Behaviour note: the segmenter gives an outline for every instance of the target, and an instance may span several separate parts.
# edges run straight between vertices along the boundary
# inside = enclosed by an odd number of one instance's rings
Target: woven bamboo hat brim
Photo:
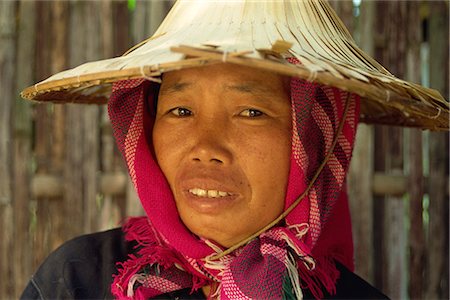
[[[114,81],[141,78],[158,81],[162,73],[173,70],[224,62],[258,68],[304,79],[346,90],[361,96],[361,120],[365,122],[417,127],[435,130],[449,130],[449,103],[436,91],[396,78],[372,58],[358,48],[347,30],[328,3],[323,0],[232,0],[181,0],[176,3],[154,35],[131,49],[121,57],[86,63],[75,68],[58,73],[43,81],[22,91],[22,97],[31,100],[56,102],[97,103],[107,103]],[[293,65],[286,62],[289,57],[297,58],[302,64]]]

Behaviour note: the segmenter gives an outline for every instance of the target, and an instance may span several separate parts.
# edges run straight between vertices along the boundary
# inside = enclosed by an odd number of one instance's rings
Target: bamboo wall
[[[132,45],[151,35],[171,5],[170,1],[137,1],[135,9],[125,1],[0,1],[0,124],[0,299],[17,298],[31,275],[49,252],[66,240],[81,234],[117,226],[125,216],[143,214],[125,172],[124,165],[115,147],[104,107],[80,105],[59,105],[31,103],[21,100],[18,94],[21,89],[54,73],[86,61],[120,55]],[[448,219],[448,137],[446,133],[430,133],[417,130],[361,125],[349,179],[355,250],[356,272],[381,289],[392,298],[448,299]],[[448,57],[448,2],[393,1],[383,2],[364,1],[356,9],[350,1],[334,1],[333,5],[354,34],[360,45],[396,75],[417,82],[422,82],[441,91],[448,98]]]

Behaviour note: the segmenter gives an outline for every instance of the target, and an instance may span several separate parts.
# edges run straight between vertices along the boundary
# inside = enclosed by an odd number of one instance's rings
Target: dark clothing
[[[133,248],[133,244],[124,241],[122,231],[118,229],[81,236],[65,243],[48,257],[33,276],[21,297],[23,299],[111,299],[110,288],[112,281],[112,274],[116,273],[116,262],[121,262],[127,259],[127,254],[132,252]]]
[[[125,261],[129,253],[133,252],[134,243],[125,241],[121,228],[82,236],[65,243],[48,257],[33,276],[22,294],[21,299],[112,299],[110,288],[112,281],[112,274],[117,273],[116,263]],[[338,270],[341,274],[336,286],[337,294],[326,299],[387,299],[387,297],[356,275],[337,263]],[[200,290],[190,295],[190,288],[158,296],[156,299],[206,299]],[[305,299],[313,298],[310,292],[305,289],[304,294]]]

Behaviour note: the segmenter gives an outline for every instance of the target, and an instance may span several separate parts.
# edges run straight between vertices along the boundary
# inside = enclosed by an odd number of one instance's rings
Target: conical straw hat
[[[213,0],[178,0],[156,32],[151,38],[137,45],[120,57],[86,63],[75,68],[58,73],[45,80],[27,88],[22,93],[23,98],[39,101],[89,103],[106,103],[110,95],[112,83],[121,80],[141,78],[158,81],[162,73],[183,68],[225,62],[259,68],[332,86],[358,94],[362,97],[361,118],[365,122],[417,127],[436,130],[449,130],[449,103],[436,91],[396,78],[372,58],[358,48],[342,22],[325,0]],[[289,57],[297,58],[302,64],[293,65],[286,62]]]

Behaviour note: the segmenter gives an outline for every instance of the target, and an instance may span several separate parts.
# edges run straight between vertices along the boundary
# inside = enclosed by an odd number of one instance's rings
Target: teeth
[[[229,193],[221,191],[215,190],[206,190],[198,188],[193,188],[195,189],[189,189],[189,192],[197,196],[202,197],[215,198],[222,197],[230,195]]]
[[[209,198],[210,197],[217,197],[218,195],[218,191],[216,190],[208,190],[207,194]]]

